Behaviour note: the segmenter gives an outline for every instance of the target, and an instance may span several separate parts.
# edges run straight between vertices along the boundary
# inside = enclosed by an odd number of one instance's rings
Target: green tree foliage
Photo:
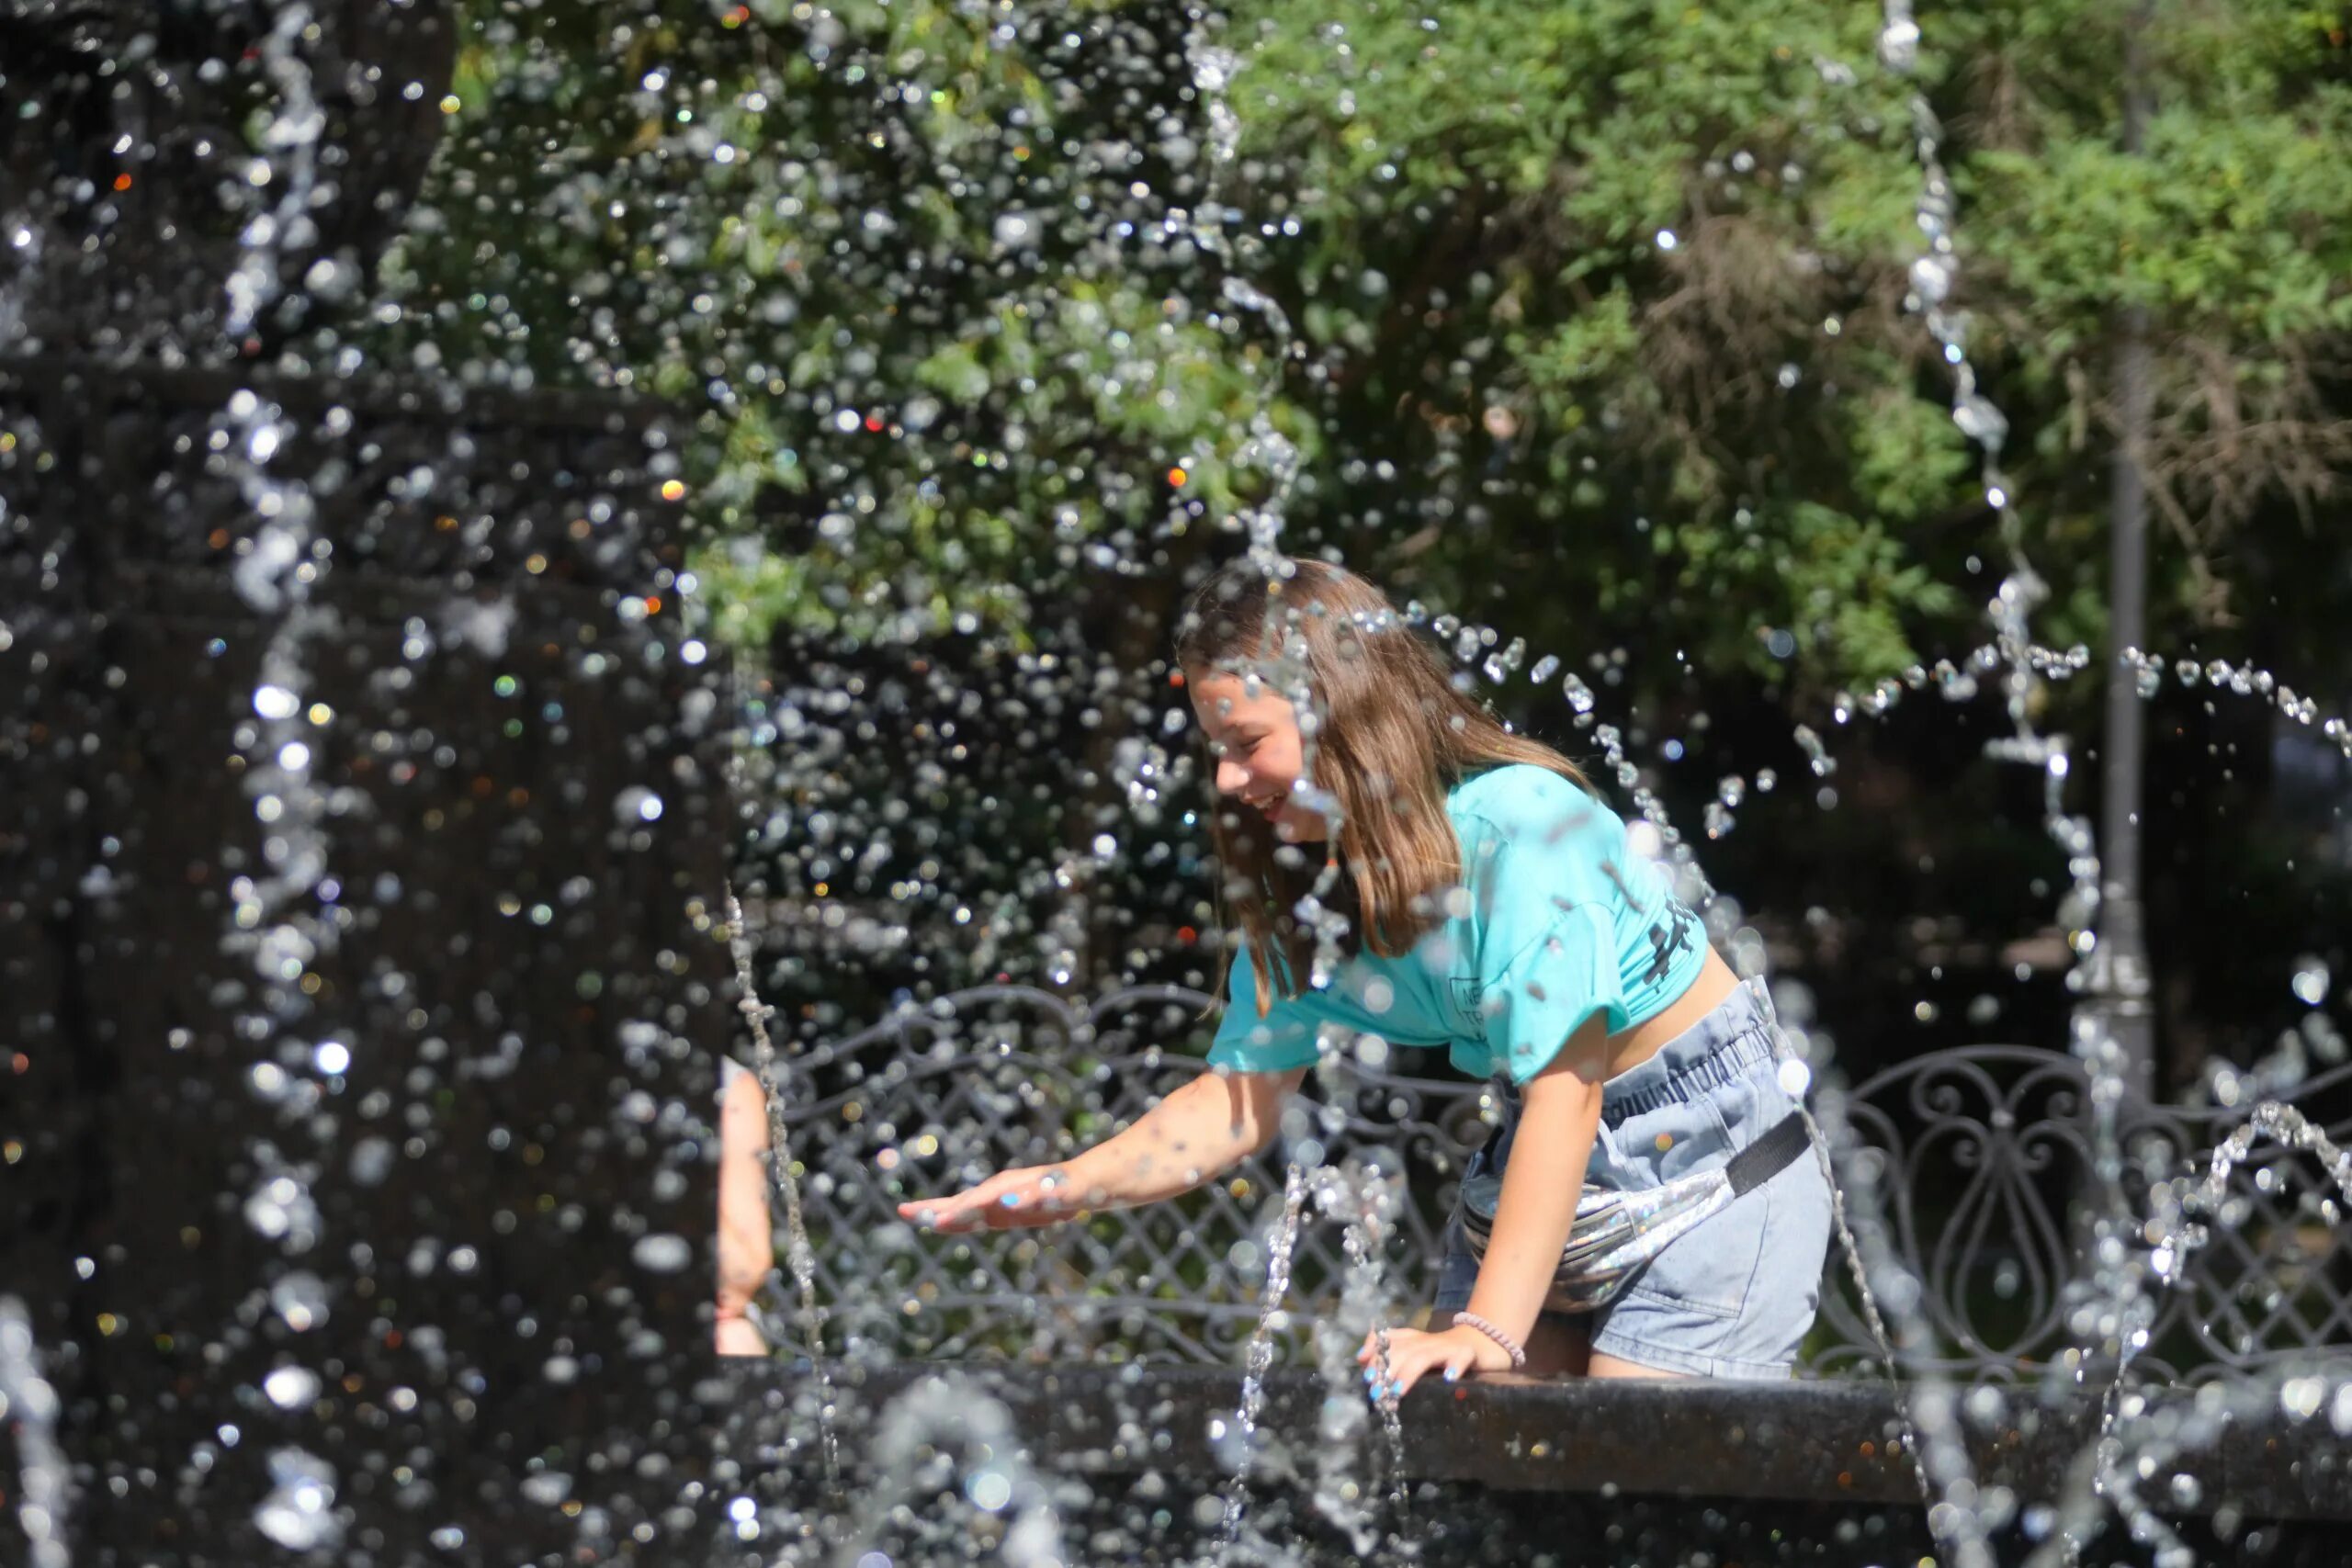
[[[1876,8],[1472,0],[1444,7],[1249,0],[1199,39],[1231,51],[1241,160],[1219,173],[1178,8],[1140,4],[1028,9],[908,1],[820,7],[767,3],[662,15],[625,5],[476,7],[434,209],[395,272],[424,338],[496,371],[644,386],[705,411],[695,499],[723,629],[753,644],[775,623],[875,634],[978,625],[1027,643],[1044,604],[1103,572],[1163,567],[1181,532],[1228,521],[1267,481],[1232,466],[1257,412],[1305,448],[1290,532],[1476,617],[1556,627],[1567,645],[1666,638],[1697,660],[1837,682],[1879,676],[1969,637],[1979,592],[1962,588],[1995,538],[1930,343],[1903,309],[1917,181],[1903,83],[1874,62]],[[2122,11],[2069,0],[1929,10],[1926,64],[1962,203],[1962,289],[1996,398],[2009,411],[2027,542],[2062,587],[2054,636],[2095,636],[2071,589],[2098,571],[2109,329],[2118,304],[2149,305],[2161,334],[2162,424],[2148,460],[2177,548],[2162,552],[2170,598],[2191,623],[2233,611],[2226,553],[2237,530],[2324,500],[2346,465],[2346,426],[2327,381],[2352,323],[2352,92],[2338,7],[2159,6],[2151,36],[2156,114],[2145,158],[2119,152]],[[1233,267],[1286,309],[1305,353],[1288,363],[1270,320],[1220,300]]]
[[[414,333],[454,358],[646,389],[701,411],[695,514],[713,547],[708,566],[722,629],[752,647],[775,626],[904,637],[980,623],[1023,645],[1073,579],[1149,563],[1154,543],[1236,507],[1229,460],[1265,398],[1264,344],[1239,344],[1182,227],[1169,229],[1169,196],[1193,162],[1176,15],[1087,7],[1055,17],[981,6],[776,5],[658,16],[627,6],[481,6],[478,45],[468,52],[435,209],[392,271]]]
[[[1877,6],[1817,5],[1244,0],[1206,29],[1166,0],[1049,6],[910,0],[693,6],[475,4],[429,198],[388,272],[379,344],[479,377],[649,389],[688,410],[704,601],[752,664],[770,645],[812,698],[858,694],[852,716],[778,692],[776,752],[804,821],[770,829],[799,881],[887,902],[857,950],[956,954],[900,977],[1131,973],[1179,925],[1210,925],[1191,866],[1199,836],[1166,830],[1138,800],[1183,777],[1162,744],[1173,698],[1157,673],[1182,587],[1274,492],[1270,433],[1297,452],[1285,542],[1340,553],[1396,590],[1599,671],[1670,725],[1723,692],[1779,688],[1797,705],[1978,643],[2002,551],[1973,452],[1951,420],[1951,375],[1905,302],[1919,181],[1906,84],[1876,62]],[[2127,303],[2149,308],[2160,388],[2146,465],[2158,510],[2156,645],[2292,604],[2299,626],[2333,625],[2310,558],[2352,459],[2345,372],[2352,305],[2352,60],[2340,4],[2158,2],[2146,38],[2153,116],[2143,157],[2120,152],[2124,8],[2064,0],[1926,6],[1921,68],[1960,202],[1958,288],[1980,374],[2004,412],[2021,540],[2055,591],[2038,628],[2052,644],[2100,636],[2114,322]],[[1231,56],[1220,94],[1195,87],[1202,48]],[[2317,684],[2339,651],[2315,631],[2299,663]],[[1925,865],[1931,834],[1903,829],[1902,859]]]

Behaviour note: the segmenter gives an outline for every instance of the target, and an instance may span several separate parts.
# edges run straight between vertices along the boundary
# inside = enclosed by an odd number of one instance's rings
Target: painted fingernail
[[[1458,1381],[1459,1372],[1456,1368],[1448,1366],[1443,1372],[1444,1379],[1450,1382]]]
[[[1401,1397],[1406,1391],[1405,1385],[1400,1380],[1388,1385],[1391,1397]]]

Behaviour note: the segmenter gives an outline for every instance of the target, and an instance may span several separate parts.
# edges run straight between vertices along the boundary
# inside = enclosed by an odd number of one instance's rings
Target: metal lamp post
[[[2148,511],[2142,462],[2152,414],[2153,392],[2148,313],[2143,305],[2129,302],[2120,311],[2115,367],[2120,429],[2110,489],[2109,651],[2102,743],[2101,909],[2084,1009],[2098,1015],[2124,1060],[2133,1093],[2145,1100],[2155,1088],[2152,982],[2145,943],[2140,860],[2145,711],[2132,655],[2145,645]],[[2154,8],[2153,0],[2140,0],[2126,21],[2121,148],[2129,155],[2142,154],[2151,107],[2143,37]]]

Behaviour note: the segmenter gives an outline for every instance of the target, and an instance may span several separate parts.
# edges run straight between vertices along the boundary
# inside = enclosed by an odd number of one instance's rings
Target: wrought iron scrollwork
[[[908,1231],[895,1218],[898,1201],[956,1188],[1002,1168],[1061,1160],[1129,1122],[1199,1072],[1218,998],[1176,987],[1124,987],[1081,1003],[1034,987],[992,985],[909,1007],[851,1036],[795,1055],[784,1066],[792,1153],[800,1164],[821,1290],[851,1333],[899,1355],[1234,1361],[1256,1318],[1264,1264],[1263,1228],[1280,1209],[1283,1140],[1184,1199],[1043,1229],[948,1236]],[[1895,1254],[1918,1280],[1930,1338],[1907,1367],[1996,1380],[2026,1378],[2076,1341],[2067,1321],[2088,1281],[2077,1213],[2098,1195],[2085,1068],[2064,1051],[1989,1043],[1931,1053],[1883,1070],[1849,1090],[1848,1117],[1880,1170]],[[2215,1236],[2163,1305],[2144,1367],[2154,1376],[2190,1377],[2250,1368],[2352,1340],[2352,1258],[2335,1206],[2287,1150],[2269,1150],[2242,1169],[2243,1213]],[[1484,1082],[1395,1073],[1349,1061],[1310,1076],[1305,1090],[1327,1108],[1312,1126],[1328,1159],[1378,1152],[1404,1167],[1410,1192],[1388,1274],[1403,1307],[1430,1298],[1455,1183],[1491,1120]],[[1872,1367],[1877,1354],[1834,1258],[1806,1366],[1816,1376]],[[2121,1117],[2125,1139],[2160,1138],[2176,1165],[2211,1146],[2238,1119],[2227,1109],[2137,1106]],[[1343,1262],[1338,1235],[1310,1224],[1295,1252],[1291,1343],[1340,1295]],[[2311,1079],[2299,1098],[2316,1113],[2352,1089],[2351,1066]]]

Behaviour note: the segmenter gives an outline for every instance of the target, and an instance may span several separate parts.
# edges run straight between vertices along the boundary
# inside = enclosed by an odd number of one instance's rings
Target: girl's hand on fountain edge
[[[1441,1369],[1447,1382],[1453,1382],[1470,1371],[1498,1371],[1510,1370],[1510,1355],[1492,1338],[1467,1326],[1456,1326],[1438,1333],[1400,1327],[1388,1329],[1388,1367],[1394,1396],[1401,1398],[1419,1378],[1433,1369]],[[1374,1337],[1369,1335],[1356,1356],[1369,1385],[1376,1382],[1378,1368]],[[1375,1386],[1368,1391],[1376,1398],[1380,1391]]]
[[[896,1209],[901,1218],[933,1230],[948,1233],[1044,1226],[1069,1219],[1086,1205],[1066,1167],[1056,1165],[1008,1169],[953,1196],[900,1202]]]

